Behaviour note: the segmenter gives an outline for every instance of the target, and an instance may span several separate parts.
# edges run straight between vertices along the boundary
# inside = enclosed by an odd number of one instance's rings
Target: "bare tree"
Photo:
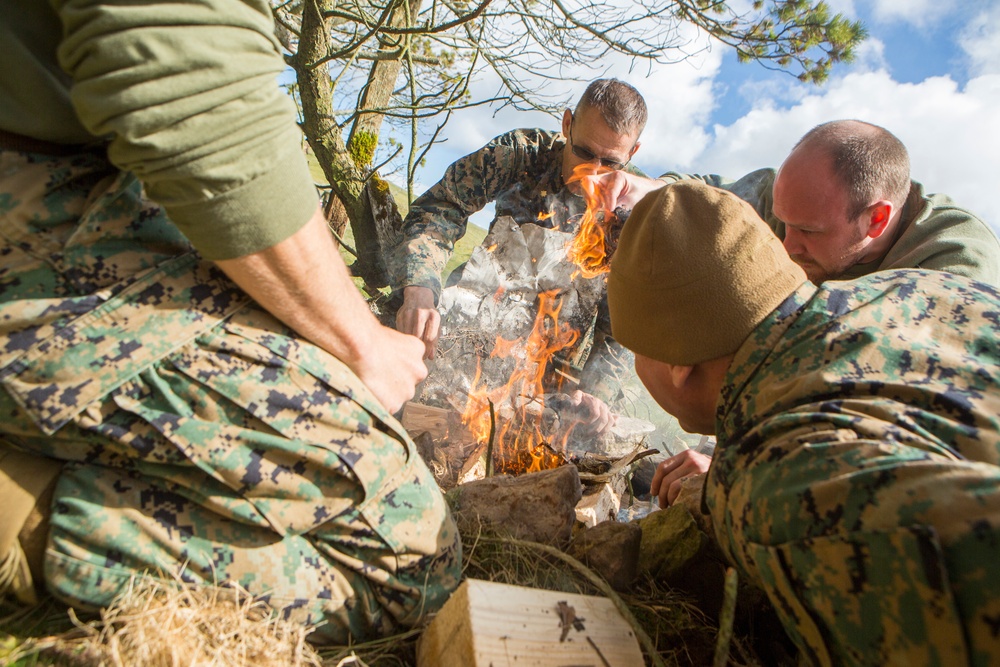
[[[357,247],[354,273],[364,278],[371,292],[387,284],[386,249],[394,243],[401,220],[387,185],[377,173],[388,165],[405,170],[410,185],[414,171],[456,108],[487,104],[554,112],[568,101],[546,95],[545,78],[564,80],[567,66],[598,67],[610,54],[629,57],[633,64],[678,63],[704,47],[705,41],[692,39],[689,23],[735,50],[740,60],[786,71],[804,81],[823,82],[835,63],[851,60],[854,48],[867,36],[862,25],[831,14],[825,2],[806,0],[755,0],[740,12],[727,0],[290,0],[274,6],[280,36],[296,75],[304,132],[331,188],[327,210],[333,230],[341,233],[349,219]],[[489,69],[501,80],[493,95],[474,98],[469,94],[469,81]],[[408,129],[405,142],[380,138],[383,121]]]

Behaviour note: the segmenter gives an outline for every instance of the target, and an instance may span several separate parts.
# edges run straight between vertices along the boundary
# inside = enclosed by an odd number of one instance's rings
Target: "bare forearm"
[[[294,235],[266,250],[236,259],[219,261],[218,265],[262,306],[302,335],[348,364],[364,354],[371,330],[380,326],[355,287],[318,208],[311,220]]]
[[[303,336],[342,361],[358,375],[391,413],[413,396],[415,385],[426,376],[426,368],[422,361],[424,346],[418,339],[384,327],[377,321],[353,283],[323,218],[318,208],[309,222],[292,236],[266,250],[235,259],[216,262],[222,269],[263,307]]]

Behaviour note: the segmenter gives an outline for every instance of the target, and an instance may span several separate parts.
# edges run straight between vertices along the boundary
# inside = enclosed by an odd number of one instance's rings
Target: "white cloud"
[[[884,42],[879,39],[870,36],[858,46],[855,52],[855,59],[852,70],[857,71],[873,71],[888,68],[888,62],[886,56],[886,48]]]
[[[752,111],[730,125],[713,127],[713,141],[694,161],[678,165],[686,170],[738,177],[758,167],[777,167],[801,135],[819,123],[840,118],[856,118],[886,127],[902,140],[910,152],[913,178],[924,184],[928,191],[950,194],[959,204],[975,212],[1000,232],[1000,202],[995,194],[1000,168],[1000,134],[994,131],[1000,124],[1000,75],[983,76],[972,80],[963,90],[950,77],[932,77],[918,83],[898,83],[885,70],[849,74],[803,96],[791,105],[783,108],[766,99],[756,99]]]
[[[971,19],[959,37],[958,42],[970,60],[970,72],[975,76],[989,74],[1000,74],[1000,5],[995,4],[985,10],[980,12]]]
[[[669,65],[658,65],[648,77],[628,76],[623,77],[643,94],[649,110],[649,119],[642,137],[642,146],[635,159],[636,164],[648,171],[667,160],[678,162],[690,161],[705,150],[711,138],[704,125],[716,103],[713,81],[721,66],[722,48],[715,48],[710,51],[705,51],[685,61]]]
[[[871,0],[871,9],[873,17],[877,22],[885,23],[904,22],[918,28],[929,28],[933,26],[934,22],[957,8],[955,0]]]

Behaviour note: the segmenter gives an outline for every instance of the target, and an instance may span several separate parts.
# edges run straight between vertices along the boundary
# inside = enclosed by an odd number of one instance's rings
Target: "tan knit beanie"
[[[808,279],[801,268],[790,259],[778,238],[747,203],[732,194],[697,181],[684,181],[661,188],[645,196],[632,211],[624,226],[612,262],[607,288],[613,336],[624,346],[644,356],[674,365],[691,365],[734,353],[748,336],[779,304]]]

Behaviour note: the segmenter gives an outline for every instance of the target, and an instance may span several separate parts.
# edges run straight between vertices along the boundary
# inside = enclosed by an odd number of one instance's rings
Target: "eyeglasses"
[[[568,137],[571,150],[576,157],[585,162],[599,162],[600,165],[614,170],[622,170],[627,164],[627,162],[620,162],[609,158],[599,157],[586,148],[576,145],[572,138],[572,126],[571,124]]]

